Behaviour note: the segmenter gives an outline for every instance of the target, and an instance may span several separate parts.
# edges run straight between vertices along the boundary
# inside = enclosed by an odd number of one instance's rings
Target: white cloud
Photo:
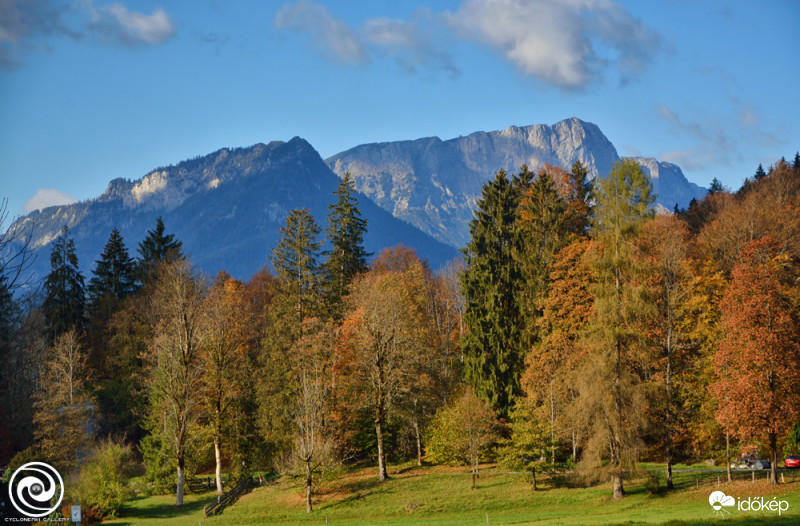
[[[0,69],[14,69],[23,66],[23,56],[31,52],[47,52],[51,50],[51,42],[57,37],[66,37],[79,41],[89,34],[96,34],[106,43],[128,46],[163,44],[177,32],[169,15],[160,7],[149,15],[128,9],[125,5],[119,2],[96,7],[94,0],[76,0],[68,2],[64,0],[0,0]]]
[[[452,77],[460,74],[459,68],[454,64],[451,54],[439,43],[447,41],[447,36],[441,34],[441,29],[432,24],[432,17],[430,12],[426,10],[419,10],[413,20],[390,19],[385,17],[376,18],[366,21],[362,28],[365,39],[375,47],[377,52],[383,53],[396,60],[399,65],[410,73],[416,73],[422,68],[433,72],[442,70]]]
[[[25,202],[23,209],[25,213],[29,213],[35,210],[43,209],[48,207],[75,203],[77,200],[73,197],[55,189],[43,188],[36,191],[34,196]]]
[[[661,47],[661,37],[621,6],[609,0],[467,0],[453,13],[445,13],[443,18],[461,37],[479,41],[496,50],[523,74],[562,88],[581,88],[604,77],[603,72],[609,64],[615,63],[621,81],[627,81],[630,76],[641,73]]]
[[[327,58],[339,63],[350,64],[358,63],[367,61],[367,53],[363,42],[359,35],[345,23],[336,17],[324,6],[304,0],[291,4],[286,4],[277,11],[274,23],[277,29],[287,29],[298,34],[306,34],[317,51]]]
[[[170,17],[162,8],[158,8],[150,15],[130,10],[121,3],[115,3],[104,6],[95,6],[91,0],[84,4],[87,11],[91,17],[90,29],[98,34],[105,40],[126,46],[147,45],[159,45],[164,43],[176,33],[175,27]]]
[[[350,65],[368,62],[372,56],[385,56],[396,61],[408,73],[418,73],[421,69],[432,72],[443,71],[453,77],[460,73],[445,45],[448,35],[442,35],[443,28],[436,24],[437,20],[428,9],[419,9],[411,20],[395,19],[380,17],[368,20],[359,27],[352,27],[329,11],[326,7],[306,0],[286,4],[277,11],[274,24],[276,28],[307,36],[313,48],[324,58],[341,65]]]

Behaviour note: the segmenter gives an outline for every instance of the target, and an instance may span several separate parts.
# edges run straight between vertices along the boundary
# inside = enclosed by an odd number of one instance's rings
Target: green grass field
[[[211,518],[204,518],[203,506],[215,499],[212,493],[189,495],[186,505],[180,509],[174,507],[174,496],[143,497],[133,500],[123,510],[121,517],[103,524],[156,526],[161,524],[190,525],[309,525],[313,524],[346,525],[475,525],[546,524],[719,524],[800,524],[800,480],[786,479],[786,483],[776,487],[768,485],[760,472],[755,483],[751,481],[750,473],[742,473],[743,479],[717,486],[717,477],[725,474],[713,471],[676,473],[677,491],[651,493],[647,490],[645,478],[627,481],[625,499],[616,502],[611,499],[610,484],[584,488],[555,487],[540,475],[540,490],[533,492],[530,475],[504,473],[491,467],[482,473],[476,490],[470,489],[470,477],[464,468],[417,468],[402,464],[390,471],[391,479],[383,484],[377,482],[374,468],[355,470],[323,486],[315,501],[315,511],[307,515],[301,490],[282,481],[255,489],[219,515]],[[713,490],[720,490],[738,499],[761,496],[767,501],[774,497],[789,502],[789,510],[779,518],[777,512],[750,512],[734,510],[723,521],[715,515],[707,499]]]

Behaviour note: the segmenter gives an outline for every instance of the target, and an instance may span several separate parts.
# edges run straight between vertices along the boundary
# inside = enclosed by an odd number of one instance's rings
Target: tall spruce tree
[[[501,169],[491,181],[484,184],[474,217],[470,224],[471,239],[464,250],[467,268],[462,276],[462,288],[466,303],[464,317],[466,333],[462,341],[462,347],[465,358],[465,373],[467,381],[474,386],[476,392],[503,415],[507,415],[512,397],[520,392],[519,380],[524,360],[524,350],[521,340],[522,315],[518,301],[525,282],[517,258],[521,246],[517,223],[518,211],[522,190],[530,184],[532,175],[525,168],[518,176],[511,178]]]
[[[64,226],[60,235],[54,243],[50,258],[51,270],[45,280],[44,287],[46,295],[42,306],[45,325],[45,335],[50,345],[62,334],[72,329],[76,330],[79,335],[83,332],[85,323],[84,314],[85,301],[84,278],[79,269],[74,241],[69,235],[69,228]]]
[[[126,406],[129,401],[126,388],[130,381],[131,369],[120,366],[122,361],[120,353],[112,349],[112,341],[118,331],[111,326],[113,317],[122,307],[122,301],[135,292],[137,288],[134,263],[130,256],[119,231],[115,228],[111,233],[87,287],[88,295],[87,317],[88,324],[87,337],[88,365],[92,379],[98,383],[93,386],[106,431],[119,431],[115,428],[117,423],[129,416]]]
[[[292,209],[286,219],[286,223],[280,230],[282,236],[276,247],[272,249],[270,259],[277,274],[285,283],[285,292],[291,297],[294,304],[295,319],[299,324],[308,317],[316,313],[320,303],[320,288],[322,269],[319,261],[322,242],[316,240],[321,230],[310,211],[306,209]]]
[[[764,169],[762,165],[763,164],[759,164],[757,169],[754,175],[754,177],[756,181],[760,180],[765,177],[766,177],[767,174]]]
[[[334,317],[340,317],[342,299],[348,292],[349,286],[355,276],[368,270],[367,259],[371,254],[367,253],[363,246],[363,237],[367,229],[367,221],[361,217],[361,212],[354,194],[353,182],[350,173],[347,172],[334,193],[337,197],[337,202],[329,206],[328,223],[326,234],[331,246],[325,266],[328,283],[327,289],[328,297],[328,302]]]
[[[597,205],[592,234],[603,246],[592,262],[597,279],[595,290],[595,317],[587,329],[586,340],[591,349],[591,359],[586,362],[580,374],[583,382],[580,390],[581,404],[585,414],[590,416],[590,436],[587,446],[587,457],[597,460],[608,454],[607,468],[612,478],[614,499],[624,497],[623,475],[637,460],[644,425],[645,381],[641,364],[649,363],[644,335],[639,321],[646,308],[641,265],[634,252],[633,240],[647,219],[654,216],[653,204],[655,200],[650,181],[636,161],[625,160],[616,164],[607,178],[600,180],[596,190]]]
[[[88,294],[88,305],[90,314],[102,308],[102,302],[107,301],[117,303],[132,293],[136,290],[134,263],[128,252],[120,232],[115,227],[112,231],[99,260],[95,261],[96,265],[87,288]]]
[[[568,194],[566,197],[566,217],[565,222],[568,231],[576,235],[582,236],[586,236],[590,227],[593,214],[593,190],[594,184],[589,178],[589,173],[586,167],[578,160],[573,164],[570,174],[570,185]]]
[[[182,249],[182,242],[175,239],[175,234],[171,234],[165,235],[165,226],[162,217],[156,219],[156,229],[148,231],[147,235],[143,241],[139,243],[138,247],[139,259],[137,263],[137,269],[140,280],[146,280],[148,276],[156,265],[163,262],[170,263],[183,258]]]
[[[519,208],[518,228],[519,242],[515,255],[522,275],[522,290],[517,299],[523,317],[522,338],[523,349],[528,350],[535,343],[537,320],[541,317],[543,301],[546,296],[549,283],[549,276],[555,255],[566,243],[568,220],[566,203],[558,193],[552,176],[547,172],[542,170],[533,184],[528,187],[522,196]]]

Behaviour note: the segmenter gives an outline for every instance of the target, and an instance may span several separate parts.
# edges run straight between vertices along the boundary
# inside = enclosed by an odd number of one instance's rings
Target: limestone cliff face
[[[106,191],[96,199],[74,204],[47,208],[21,217],[9,228],[33,230],[32,246],[39,253],[32,270],[35,280],[48,274],[50,245],[64,225],[68,226],[75,241],[81,269],[88,277],[113,228],[119,229],[132,256],[136,256],[136,246],[154,226],[157,217],[163,216],[168,231],[176,234],[193,263],[211,275],[222,269],[241,279],[246,279],[268,262],[268,254],[277,241],[286,216],[292,208],[308,208],[324,230],[329,205],[335,201],[333,193],[339,182],[310,144],[298,137],[288,141],[257,145],[247,148],[225,149],[172,166],[157,168],[134,182],[116,178],[110,182]],[[365,195],[358,195],[363,217],[369,221],[365,244],[368,251],[375,253],[386,247],[402,244],[414,248],[436,268],[457,257],[456,250],[396,218],[370,201]]]
[[[579,159],[589,170],[592,177],[605,176],[620,158],[614,146],[594,124],[572,118],[552,125],[512,126],[502,131],[480,132],[445,141],[435,137],[408,141],[361,145],[336,155],[326,160],[330,168],[341,177],[348,171],[354,177],[356,188],[386,210],[440,240],[458,248],[464,246],[468,238],[468,223],[472,217],[475,200],[480,196],[481,186],[500,169],[515,173],[525,163],[534,172],[546,163],[568,169]],[[677,166],[656,162],[652,170],[645,164],[661,197],[658,202],[671,210],[677,201],[684,208],[692,197],[702,197],[706,191],[687,181]]]

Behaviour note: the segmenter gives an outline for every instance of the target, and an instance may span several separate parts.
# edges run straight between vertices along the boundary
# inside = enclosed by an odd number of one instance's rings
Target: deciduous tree
[[[717,418],[723,426],[730,427],[739,437],[755,439],[765,437],[770,448],[771,482],[777,485],[778,440],[783,437],[800,417],[800,321],[798,314],[797,280],[800,275],[795,262],[783,251],[779,243],[767,236],[748,245],[742,255],[742,261],[733,268],[731,284],[722,302],[722,320],[725,336],[714,359],[719,381],[712,385],[710,391],[721,403],[717,412]]]
[[[591,425],[587,451],[595,460],[607,452],[609,456],[608,469],[613,481],[613,495],[615,499],[624,497],[623,471],[636,463],[644,424],[645,390],[643,365],[650,363],[639,320],[646,307],[643,297],[642,269],[635,256],[632,242],[644,222],[653,216],[653,198],[650,180],[635,161],[625,160],[616,164],[608,177],[599,181],[596,194],[597,202],[593,232],[601,246],[592,262],[597,281],[594,290],[594,317],[584,338],[591,350],[581,372],[581,406]]]

